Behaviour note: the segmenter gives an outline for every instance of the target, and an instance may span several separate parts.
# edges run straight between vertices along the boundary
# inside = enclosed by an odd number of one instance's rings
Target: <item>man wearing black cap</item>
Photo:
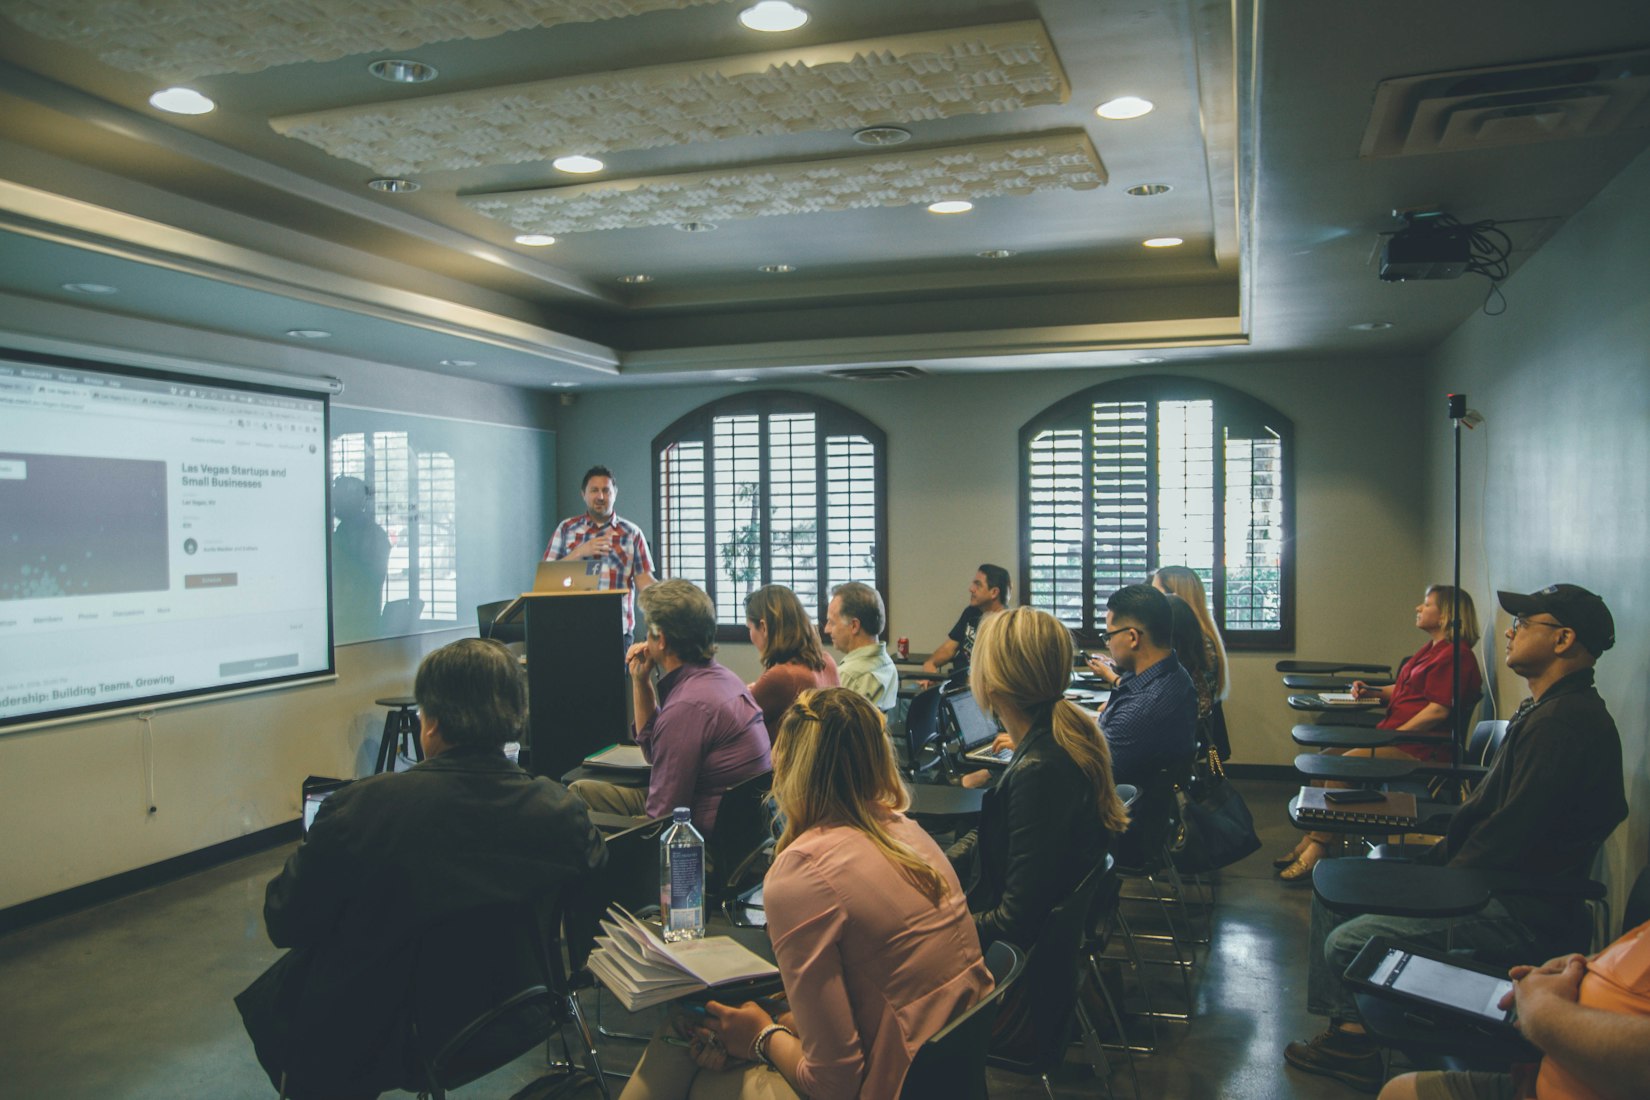
[[[1593,664],[1614,642],[1613,619],[1601,598],[1580,586],[1560,584],[1529,594],[1498,592],[1501,606],[1515,618],[1507,632],[1506,665],[1526,680],[1531,694],[1511,717],[1505,738],[1490,770],[1450,820],[1447,835],[1419,860],[1455,867],[1586,878],[1599,848],[1626,814],[1619,733],[1594,685]],[[1309,1042],[1292,1042],[1284,1052],[1289,1065],[1375,1092],[1384,1076],[1379,1052],[1363,1033],[1350,989],[1340,977],[1364,944],[1378,934],[1438,947],[1492,952],[1498,957],[1544,958],[1586,944],[1585,915],[1580,903],[1569,899],[1496,894],[1484,909],[1469,916],[1433,919],[1363,915],[1344,921],[1313,901],[1307,1009],[1330,1018],[1330,1028]]]

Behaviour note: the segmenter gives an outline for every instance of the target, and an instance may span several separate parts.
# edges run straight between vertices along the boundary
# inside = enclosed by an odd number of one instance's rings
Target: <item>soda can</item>
[[[909,657],[909,639],[906,637],[898,637],[896,644],[897,652],[902,659]]]

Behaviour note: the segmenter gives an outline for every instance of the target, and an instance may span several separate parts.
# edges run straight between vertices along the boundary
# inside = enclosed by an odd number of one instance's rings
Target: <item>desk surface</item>
[[[908,787],[912,803],[906,813],[914,817],[929,816],[967,816],[980,814],[985,790],[933,784],[913,784]]]
[[[1326,661],[1281,660],[1276,663],[1275,670],[1281,673],[1332,674],[1347,673],[1369,673],[1379,675],[1391,675],[1391,665],[1384,664]]]
[[[1286,688],[1297,691],[1320,692],[1320,691],[1343,692],[1348,691],[1354,680],[1360,680],[1367,685],[1374,687],[1391,686],[1395,681],[1389,677],[1372,674],[1350,675],[1292,673],[1283,675],[1282,682]]]
[[[1483,876],[1455,868],[1352,857],[1320,860],[1313,871],[1314,894],[1329,910],[1342,913],[1365,913],[1396,916],[1428,916],[1447,917],[1467,915],[1481,910],[1490,898],[1490,887]]]
[[[1361,783],[1379,783],[1405,777],[1415,772],[1421,763],[1413,758],[1398,759],[1381,757],[1345,756],[1336,754],[1302,753],[1295,758],[1294,766],[1302,775],[1312,779],[1327,779]]]

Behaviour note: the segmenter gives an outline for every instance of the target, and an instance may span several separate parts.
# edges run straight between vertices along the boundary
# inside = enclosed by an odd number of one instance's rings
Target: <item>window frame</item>
[[[1296,524],[1295,497],[1295,438],[1293,422],[1276,408],[1251,395],[1217,382],[1182,376],[1136,376],[1099,383],[1069,395],[1040,411],[1022,426],[1019,436],[1020,589],[1028,603],[1031,590],[1032,555],[1031,442],[1044,431],[1079,428],[1087,432],[1096,402],[1146,402],[1153,413],[1148,417],[1148,440],[1156,444],[1156,409],[1162,401],[1211,401],[1217,442],[1234,422],[1263,426],[1276,434],[1280,442],[1282,487],[1280,495],[1282,537],[1279,558],[1279,628],[1275,630],[1228,630],[1225,624],[1225,462],[1223,452],[1213,471],[1215,574],[1209,595],[1227,650],[1293,651],[1295,643]],[[1074,632],[1083,645],[1099,645],[1098,623],[1103,621],[1104,606],[1094,589],[1092,451],[1085,443],[1084,541],[1083,594],[1085,625]],[[1147,535],[1148,573],[1167,563],[1155,561],[1158,523],[1157,458],[1152,453],[1147,472]]]
[[[861,435],[872,447],[875,577],[871,582],[889,605],[887,437],[883,431],[859,412],[824,397],[787,390],[759,390],[737,393],[706,403],[679,417],[652,439],[650,458],[654,525],[660,541],[653,555],[661,569],[669,557],[661,479],[661,455],[666,448],[682,442],[702,441],[705,447],[706,518],[705,539],[707,592],[715,604],[717,571],[714,567],[717,539],[714,524],[716,505],[708,490],[714,479],[713,451],[714,421],[719,416],[761,416],[759,437],[763,500],[771,501],[768,418],[777,414],[810,414],[815,418],[816,488],[823,534],[817,556],[821,605],[811,609],[821,630],[830,597],[828,578],[828,529],[824,523],[828,497],[829,474],[826,441],[833,436]],[[764,523],[761,536],[760,569],[763,585],[772,576],[771,523]],[[743,622],[731,625],[718,622],[717,641],[748,642],[748,633]]]

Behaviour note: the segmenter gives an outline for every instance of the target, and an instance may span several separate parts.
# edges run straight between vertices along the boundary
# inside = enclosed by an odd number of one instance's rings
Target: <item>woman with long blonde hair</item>
[[[1223,640],[1212,618],[1204,586],[1198,574],[1189,567],[1172,565],[1159,568],[1151,577],[1151,583],[1164,593],[1178,596],[1187,603],[1196,617],[1203,636],[1205,663],[1210,670],[1210,693],[1213,703],[1223,702],[1229,695],[1227,656]]]
[[[686,1048],[661,1035],[649,1046],[620,1100],[725,1097],[830,1100],[863,1097],[897,1097],[917,1048],[993,988],[957,877],[929,835],[901,813],[909,803],[879,711],[864,697],[845,688],[803,693],[786,712],[773,748],[774,795],[785,824],[763,889],[768,928],[790,1008],[775,1019],[758,1003],[730,1006],[711,1001],[704,1019],[676,1025]],[[729,1057],[757,1063],[729,1069]]]
[[[1075,651],[1069,630],[1049,613],[1023,606],[984,617],[975,640],[970,687],[979,706],[998,717],[1015,752],[995,787],[986,793],[979,825],[947,852],[969,887],[969,903],[982,944],[1002,938],[1029,950],[1054,906],[1105,856],[1112,835],[1124,832],[1129,819],[1113,784],[1110,750],[1094,718],[1066,698]]]

